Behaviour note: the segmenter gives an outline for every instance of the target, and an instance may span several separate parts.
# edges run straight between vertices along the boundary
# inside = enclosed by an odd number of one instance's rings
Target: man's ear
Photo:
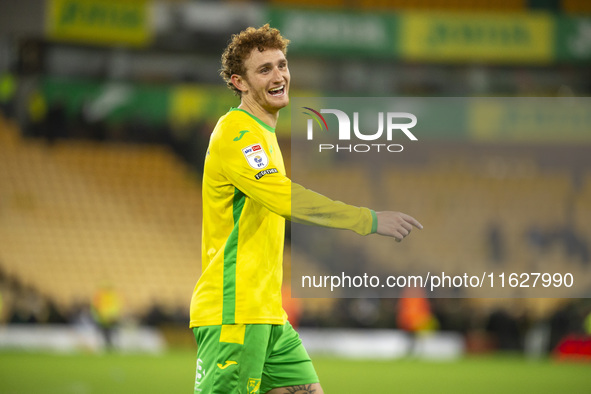
[[[231,81],[234,86],[240,91],[245,93],[248,89],[248,87],[247,83],[243,77],[237,74],[233,74],[231,77]]]

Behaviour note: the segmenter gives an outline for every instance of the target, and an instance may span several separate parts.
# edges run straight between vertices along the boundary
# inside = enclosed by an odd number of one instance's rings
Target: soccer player
[[[282,266],[285,219],[307,224],[352,230],[362,235],[374,233],[393,237],[400,242],[414,227],[423,228],[417,220],[400,212],[379,212],[334,201],[294,183],[287,177],[275,132],[279,111],[289,103],[290,74],[285,54],[289,41],[268,24],[257,29],[251,27],[233,36],[222,56],[221,76],[240,98],[240,105],[221,117],[211,135],[204,167],[202,191],[203,197],[202,274],[196,285],[192,298],[190,323],[198,345],[195,393],[282,393],[323,393],[313,365],[297,334],[288,321],[281,303]]]

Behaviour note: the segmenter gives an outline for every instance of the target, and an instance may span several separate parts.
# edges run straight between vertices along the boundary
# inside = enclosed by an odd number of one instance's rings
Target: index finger
[[[423,225],[417,220],[411,216],[406,214],[402,214],[404,215],[402,216],[405,221],[413,225],[419,229],[423,229]]]

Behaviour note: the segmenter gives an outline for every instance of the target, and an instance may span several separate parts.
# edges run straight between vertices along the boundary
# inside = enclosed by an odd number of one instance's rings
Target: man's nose
[[[280,69],[278,68],[274,68],[273,71],[273,81],[282,81],[283,79],[283,75]]]

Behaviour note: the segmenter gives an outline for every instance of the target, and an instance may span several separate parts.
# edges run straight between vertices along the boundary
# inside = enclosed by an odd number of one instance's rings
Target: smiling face
[[[290,75],[285,55],[280,49],[266,49],[261,52],[255,47],[244,62],[246,72],[244,76],[236,75],[232,75],[232,81],[237,88],[241,91],[241,96],[242,104],[256,112],[262,110],[269,114],[275,114],[282,108],[288,105],[289,101],[289,91]]]

